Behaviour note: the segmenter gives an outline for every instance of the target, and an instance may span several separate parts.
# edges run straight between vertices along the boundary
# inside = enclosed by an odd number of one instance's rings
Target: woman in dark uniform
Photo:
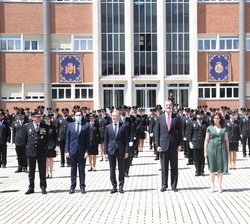
[[[56,157],[56,153],[55,149],[57,144],[57,131],[56,126],[51,123],[51,119],[50,116],[45,116],[45,122],[49,127],[49,135],[50,139],[48,144],[46,160],[46,177],[48,178],[52,178],[52,174],[54,162],[54,157]]]
[[[236,112],[234,111],[229,111],[229,115],[230,119],[226,121],[227,125],[228,134],[229,142],[229,157],[228,155],[229,163],[229,169],[236,169],[236,153],[238,150],[238,143],[240,139],[240,130],[239,121],[236,119],[235,118]]]
[[[96,171],[96,161],[98,153],[98,146],[100,142],[100,137],[99,126],[95,119],[96,119],[95,115],[93,114],[91,114],[89,118],[90,120],[89,124],[90,130],[90,146],[88,159],[89,161],[89,165],[90,169],[87,171]]]
[[[137,127],[136,127],[138,143],[138,149],[139,151],[143,151],[144,143],[145,137],[146,139],[147,122],[147,115],[145,113],[145,109],[141,108],[139,108],[139,116],[136,117],[137,123]]]

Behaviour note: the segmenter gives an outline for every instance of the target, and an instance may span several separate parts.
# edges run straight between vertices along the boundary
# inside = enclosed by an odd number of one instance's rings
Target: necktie
[[[199,122],[199,126],[201,127],[202,126],[202,122],[200,120]]]
[[[114,135],[116,138],[117,134],[117,124],[115,124]]]
[[[79,136],[80,132],[80,122],[77,122],[77,133]]]
[[[170,115],[169,113],[167,116],[167,124],[168,130],[169,132],[171,125],[170,124],[171,120]]]

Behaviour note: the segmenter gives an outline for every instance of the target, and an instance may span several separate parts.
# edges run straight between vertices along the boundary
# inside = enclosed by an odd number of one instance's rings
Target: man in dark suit
[[[34,193],[34,184],[36,164],[36,160],[38,162],[38,166],[40,179],[40,186],[42,190],[42,194],[46,194],[46,186],[47,188],[46,181],[46,158],[47,144],[49,141],[49,126],[41,122],[42,112],[40,111],[36,111],[31,114],[31,115],[33,122],[29,123],[25,126],[26,128],[26,134],[25,136],[27,144],[26,145],[27,149],[26,153],[28,158],[29,170],[29,188],[27,192],[24,194],[30,194]]]
[[[15,173],[24,172],[28,172],[27,169],[28,164],[27,160],[26,151],[26,140],[25,136],[26,134],[26,130],[25,126],[28,122],[23,118],[25,118],[25,114],[24,110],[19,110],[18,114],[18,118],[20,118],[12,124],[13,138],[13,142],[15,145],[18,163],[18,168],[15,172]]]
[[[69,193],[72,194],[75,192],[77,173],[77,166],[79,166],[79,173],[80,185],[81,193],[84,194],[86,193],[85,188],[85,172],[86,158],[88,157],[88,153],[90,145],[90,130],[89,125],[81,121],[83,116],[82,111],[78,110],[80,111],[76,111],[75,116],[75,122],[69,123],[67,128],[65,150],[67,159],[68,158],[70,158],[71,172],[71,185]]]
[[[120,122],[119,121],[120,117],[118,111],[114,111],[112,114],[112,123],[106,126],[104,136],[104,149],[105,159],[109,159],[110,169],[110,178],[113,188],[110,193],[112,194],[117,192],[117,183],[115,171],[116,167],[116,160],[118,161],[119,177],[119,189],[120,193],[124,193],[123,187],[124,185],[124,178],[125,174],[124,167],[124,161],[129,155],[129,144],[128,129],[126,125]]]
[[[169,162],[171,169],[171,186],[173,191],[177,193],[178,171],[178,151],[182,150],[183,143],[182,130],[180,118],[178,115],[172,112],[172,101],[168,99],[165,103],[165,113],[161,114],[157,119],[155,126],[155,141],[158,153],[160,151],[160,156],[162,176],[162,185],[161,192],[167,191],[168,183],[167,185],[168,180]]]
[[[5,168],[6,168],[7,160],[7,142],[10,142],[11,131],[10,130],[9,124],[6,120],[5,122],[5,114],[1,109],[0,111],[0,167]]]

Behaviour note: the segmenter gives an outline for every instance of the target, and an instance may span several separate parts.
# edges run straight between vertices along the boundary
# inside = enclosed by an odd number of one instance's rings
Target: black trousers
[[[246,149],[246,142],[248,142],[249,156],[250,154],[250,137],[243,137],[242,139],[243,151],[243,155],[246,155],[247,154]]]
[[[187,155],[186,153],[188,159],[189,160],[187,161],[192,163],[194,160],[194,150],[189,147],[189,141],[184,141],[184,145],[187,151],[186,150]]]
[[[0,145],[0,165],[6,165],[7,163],[7,145],[6,144],[4,145]]]
[[[194,151],[194,159],[196,171],[199,174],[204,173],[205,160],[204,155],[204,148],[195,148],[193,149]]]
[[[36,161],[38,162],[38,166],[40,181],[40,187],[46,189],[47,186],[46,181],[46,155],[42,155],[44,156],[34,157],[28,157],[29,167],[29,189],[34,189],[35,186],[34,182],[35,178],[36,162]]]
[[[117,188],[116,171],[115,173],[116,167],[116,163],[118,160],[118,164],[119,176],[118,178],[119,182],[119,188],[123,188],[124,184],[124,174],[125,176],[124,167],[125,162],[124,156],[126,155],[122,154],[119,154],[119,152],[117,149],[116,151],[113,155],[109,155],[110,173],[110,178],[113,188]]]
[[[128,158],[125,159],[125,174],[126,172],[129,173],[130,166],[132,162],[134,149],[133,147],[129,147],[129,154]]]
[[[165,152],[161,152],[160,155],[161,166],[162,180],[162,187],[168,187],[168,181],[169,165],[170,163],[171,173],[171,186],[172,188],[176,188],[177,187],[178,177],[178,153],[177,149],[169,149]]]
[[[27,168],[28,164],[27,161],[26,150],[26,146],[16,146],[16,151],[18,162],[18,167],[21,168]]]
[[[59,144],[60,148],[61,161],[61,165],[62,163],[64,166],[65,162],[65,141],[64,140],[60,140]],[[70,159],[68,158],[66,158],[66,163],[69,164],[70,164]]]

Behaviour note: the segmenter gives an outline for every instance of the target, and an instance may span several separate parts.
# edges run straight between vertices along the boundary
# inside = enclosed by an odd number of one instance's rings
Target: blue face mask
[[[82,120],[82,116],[79,116],[75,117],[76,122],[81,122]]]

